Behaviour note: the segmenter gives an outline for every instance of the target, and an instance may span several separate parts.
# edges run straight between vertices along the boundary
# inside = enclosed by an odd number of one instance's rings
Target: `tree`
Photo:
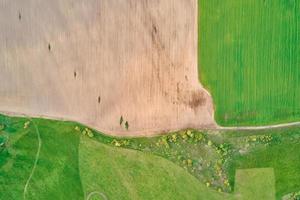
[[[121,116],[120,119],[120,125],[122,125],[123,121],[123,116]]]
[[[125,123],[125,127],[127,131],[129,128],[129,124],[127,120]]]

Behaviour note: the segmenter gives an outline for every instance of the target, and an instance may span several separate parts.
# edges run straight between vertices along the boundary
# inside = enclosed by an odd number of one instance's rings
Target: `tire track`
[[[97,195],[98,195],[104,199],[104,200],[108,200],[108,199],[103,193],[96,191],[90,193],[89,194],[86,199],[87,200],[89,200],[92,196]]]
[[[29,177],[28,178],[24,187],[23,195],[23,199],[25,200],[28,187],[31,180],[35,171],[39,157],[40,152],[42,143],[39,130],[37,126],[31,118],[29,118],[29,120],[33,125],[36,131],[37,136],[38,140],[38,147],[35,159],[34,165],[31,172]]]

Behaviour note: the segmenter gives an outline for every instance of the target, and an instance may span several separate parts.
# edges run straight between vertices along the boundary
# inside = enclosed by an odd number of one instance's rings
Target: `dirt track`
[[[211,98],[198,82],[197,61],[197,0],[176,0],[172,1],[160,0],[60,0],[26,0],[3,0],[0,4],[0,71],[0,110],[35,116],[46,116],[80,121],[106,133],[117,135],[149,135],[159,132],[190,127],[203,128],[216,126],[213,117],[213,107]],[[121,115],[129,124],[129,131],[119,124]]]

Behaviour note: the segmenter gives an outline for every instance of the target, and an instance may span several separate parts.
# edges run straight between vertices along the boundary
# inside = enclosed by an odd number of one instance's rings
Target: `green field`
[[[237,170],[236,175],[236,179],[235,191],[236,199],[241,200],[263,199],[264,200],[274,200],[275,198],[275,180],[274,173],[273,169],[269,168],[259,169],[261,168],[259,168],[257,169]]]
[[[216,191],[209,189],[203,184],[199,182],[196,178],[189,174],[183,169],[166,160],[159,157],[135,151],[112,147],[103,144],[96,141],[92,141],[88,138],[82,138],[80,146],[80,163],[81,179],[85,196],[94,191],[104,192],[109,199],[120,199],[124,200],[141,199],[162,199],[167,200],[172,199],[176,199],[180,200],[185,199],[221,199],[222,195]]]
[[[0,125],[5,125],[4,129],[0,131],[0,199],[14,200],[23,199],[41,199],[45,200],[62,199],[85,199],[90,193],[95,191],[103,193],[109,199],[177,199],[220,199],[223,195],[212,189],[208,188],[185,170],[169,161],[160,157],[147,153],[115,147],[110,144],[112,138],[99,134],[97,138],[91,138],[75,130],[76,123],[55,121],[38,119],[33,119],[27,128],[24,128],[24,124],[31,120],[24,118],[15,118],[5,117],[0,115]],[[38,128],[41,140],[41,145],[40,152],[35,170],[32,172],[36,157],[38,148],[38,134],[34,125]],[[94,195],[89,199],[100,199],[98,195]],[[23,191],[27,182],[29,183],[26,192]],[[33,174],[32,178],[28,181],[31,173]]]
[[[200,80],[213,96],[216,112],[215,117],[218,123],[225,126],[242,125],[260,125],[294,121],[298,121],[300,117],[300,23],[300,1],[296,0],[199,0],[199,66]]]
[[[274,168],[275,177],[276,199],[281,199],[281,197],[287,194],[300,191],[300,130],[299,126],[294,128],[284,129],[275,131],[273,130],[255,133],[248,133],[248,138],[242,133],[235,133],[227,134],[226,140],[231,142],[238,149],[243,149],[244,153],[234,153],[230,161],[227,166],[230,182],[234,185],[235,173],[235,169],[264,168]],[[266,139],[268,135],[273,139]],[[253,141],[255,137],[256,141]],[[250,146],[246,145],[250,143]]]
[[[87,199],[91,193],[90,199],[100,199],[99,192],[109,199],[208,199],[216,200],[222,199],[249,199],[249,192],[256,191],[257,197],[263,197],[266,192],[261,190],[261,186],[267,183],[264,176],[250,175],[236,175],[237,171],[256,168],[258,173],[265,168],[274,169],[274,177],[269,179],[275,182],[272,195],[279,199],[283,196],[300,192],[300,127],[294,127],[282,129],[251,132],[210,132],[190,130],[171,133],[167,135],[148,138],[115,138],[98,133],[92,130],[93,135],[89,137],[84,126],[71,122],[64,122],[41,119],[13,118],[0,115],[0,199]]]

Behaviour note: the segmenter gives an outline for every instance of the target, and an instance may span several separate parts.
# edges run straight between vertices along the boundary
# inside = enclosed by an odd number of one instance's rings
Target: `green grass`
[[[172,199],[176,199],[180,200],[185,199],[222,199],[223,195],[213,190],[208,188],[199,182],[196,178],[189,174],[183,169],[164,159],[156,156],[135,151],[112,147],[84,137],[82,138],[80,146],[80,160],[81,178],[83,185],[85,196],[94,191],[102,192],[110,199],[122,199],[126,200],[147,199],[163,199],[167,200]]]
[[[78,148],[80,136],[72,133],[74,126],[69,123],[51,122],[43,120],[34,120],[38,127],[41,134],[42,146],[36,169],[28,187],[27,192],[25,195],[26,199],[82,199],[83,193],[80,180],[78,164]],[[5,117],[6,125],[6,129],[1,132],[0,136],[7,135],[8,139],[7,146],[0,154],[0,199],[23,199],[23,193],[25,184],[28,179],[33,167],[38,146],[37,134],[32,122],[27,129],[23,129],[23,124],[29,119],[9,118]],[[4,117],[0,117],[0,121],[4,121]]]
[[[246,149],[244,153],[236,153],[231,157],[231,161],[229,162],[227,167],[230,181],[232,185],[234,185],[235,169],[262,168],[273,168],[275,175],[276,198],[279,199],[283,196],[289,193],[300,191],[300,130],[299,126],[294,128],[285,129],[274,131],[266,131],[259,133],[252,134],[252,136],[245,137],[245,134],[232,133],[232,135],[228,136],[233,145],[235,145],[237,149],[245,149],[246,144],[248,143],[249,137],[258,137],[259,134],[264,135],[272,135],[272,141],[268,142],[254,142]]]
[[[235,191],[236,199],[243,200],[261,199],[266,200],[274,200],[275,198],[275,180],[274,173],[273,169],[269,168],[255,168],[257,169],[237,170],[236,175],[236,180]]]
[[[199,66],[200,80],[212,94],[216,109],[215,118],[219,124],[228,126],[237,125],[260,125],[294,121],[298,121],[300,117],[300,32],[300,1],[296,0],[199,0]]]
[[[7,127],[5,132],[1,130],[1,139],[5,138],[7,149],[1,150],[0,159],[0,164],[1,168],[0,173],[0,199],[22,199],[23,189],[32,167],[35,154],[37,147],[37,141],[34,129],[31,128],[24,131],[23,127],[24,119],[12,119],[14,120],[9,120],[9,124],[15,124],[12,126]]]
[[[237,170],[256,168],[274,168],[275,194],[278,200],[284,195],[296,193],[300,190],[300,127],[295,127],[273,130],[234,132],[209,132],[190,130],[171,133],[166,135],[149,138],[116,138],[97,133],[93,129],[94,137],[89,136],[82,125],[71,122],[63,122],[41,119],[33,119],[40,133],[42,144],[37,166],[29,183],[25,199],[84,199],[92,192],[96,191],[101,192],[111,199],[174,199],[232,199],[237,197],[236,193],[240,193],[245,200],[250,189],[240,187],[239,178],[235,175]],[[23,199],[24,187],[33,168],[38,147],[38,139],[36,130],[31,122],[28,127],[24,129],[24,124],[29,120],[25,118],[13,118],[0,115],[0,124],[5,124],[4,129],[0,131],[0,199]],[[260,185],[255,183],[251,189],[259,192]],[[101,199],[96,194],[92,199]],[[255,185],[259,188],[253,188]],[[234,191],[236,187],[240,188]]]
[[[83,131],[83,126],[70,122],[62,122],[50,120],[36,119],[32,120],[37,126],[41,135],[42,145],[36,168],[25,195],[25,199],[85,199],[90,192],[95,191],[101,192],[111,199],[204,199],[221,199],[224,195],[212,189],[208,188],[185,170],[179,166],[161,157],[156,156],[151,153],[143,153],[143,152],[114,147],[111,143],[113,138],[103,135],[98,134],[96,138],[91,138],[74,129],[78,125]],[[0,135],[1,141],[5,141],[5,147],[0,150],[0,199],[23,199],[24,191],[24,187],[33,168],[38,146],[37,133],[32,123],[29,124],[28,128],[24,128],[24,123],[30,120],[23,118],[11,118],[0,115],[0,124],[5,124],[4,130],[0,131]],[[101,199],[96,196],[90,199]]]

